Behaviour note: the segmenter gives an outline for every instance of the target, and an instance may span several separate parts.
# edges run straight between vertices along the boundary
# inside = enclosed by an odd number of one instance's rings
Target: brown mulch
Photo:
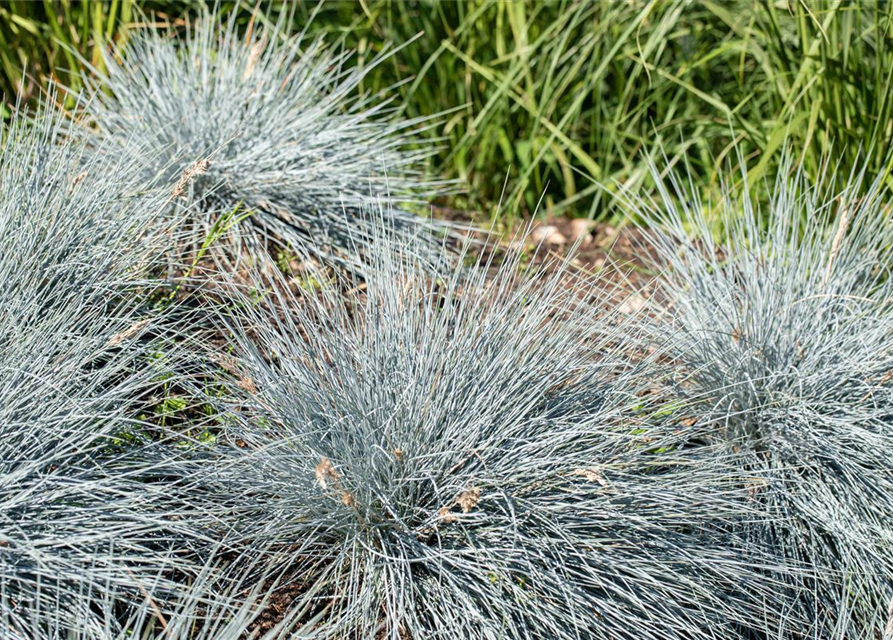
[[[613,308],[624,314],[635,313],[649,301],[662,299],[654,285],[656,272],[654,266],[661,263],[645,235],[649,232],[630,225],[615,227],[608,224],[563,217],[553,217],[507,234],[508,240],[502,239],[495,250],[522,249],[532,256],[527,266],[547,269],[558,269],[564,262],[568,263],[566,273],[571,276],[578,275],[595,279],[602,284],[607,296],[596,302],[606,311]],[[481,253],[494,250],[492,244],[483,249]],[[495,238],[480,234],[487,241],[492,243]],[[524,246],[517,240],[523,236]]]
[[[604,272],[609,276],[607,266],[625,274],[629,274],[633,281],[641,282],[651,277],[651,266],[656,258],[648,246],[643,231],[632,226],[616,227],[603,223],[592,223],[583,219],[553,218],[536,225],[530,235],[531,242],[539,242],[554,255],[566,256],[571,253],[574,257],[572,264],[591,273]]]

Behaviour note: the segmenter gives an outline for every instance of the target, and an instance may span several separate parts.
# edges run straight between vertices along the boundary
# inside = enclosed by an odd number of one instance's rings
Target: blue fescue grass
[[[878,185],[865,185],[861,174],[837,181],[829,168],[823,181],[812,185],[788,160],[777,177],[768,212],[761,212],[743,189],[735,198],[727,193],[716,209],[708,208],[675,176],[661,189],[661,203],[635,202],[636,212],[661,229],[648,236],[657,253],[666,308],[650,340],[660,345],[658,351],[678,371],[673,391],[698,423],[688,429],[693,439],[717,450],[716,460],[731,460],[750,477],[751,498],[766,517],[742,530],[751,543],[767,549],[788,569],[782,579],[785,609],[765,612],[779,638],[824,637],[881,638],[893,597],[893,429],[891,422],[891,366],[893,362],[893,282],[890,278],[893,231],[888,206],[878,197]]]
[[[174,591],[174,575],[189,576],[189,537],[199,540],[202,518],[191,507],[186,488],[190,478],[176,478],[170,467],[174,459],[159,446],[122,448],[116,445],[141,427],[135,419],[164,374],[155,355],[168,346],[161,336],[170,331],[164,310],[150,303],[159,285],[150,272],[173,240],[158,214],[171,199],[171,189],[153,189],[140,178],[140,166],[90,157],[52,104],[51,93],[43,110],[32,118],[19,112],[4,131],[0,151],[0,408],[0,627],[4,638],[39,640],[83,636],[104,639],[122,631],[115,616],[135,603],[162,602],[162,594]]]
[[[350,269],[358,269],[371,232],[360,212],[365,205],[386,195],[390,203],[386,215],[394,227],[406,231],[425,226],[446,227],[405,210],[406,205],[424,203],[443,186],[424,177],[424,160],[432,151],[425,147],[411,147],[415,130],[426,125],[425,118],[403,121],[391,118],[385,101],[359,94],[358,87],[367,73],[390,54],[385,53],[360,69],[346,66],[349,54],[326,46],[322,40],[306,41],[301,34],[291,36],[279,25],[252,24],[246,35],[239,34],[234,16],[222,25],[217,14],[206,13],[177,39],[163,29],[149,28],[132,34],[125,47],[107,53],[98,80],[87,80],[94,94],[85,111],[96,127],[105,152],[118,156],[136,139],[154,158],[147,176],[175,181],[187,167],[204,160],[202,172],[181,195],[195,204],[195,223],[204,237],[216,216],[239,208],[251,214],[242,229],[254,229],[263,237],[312,254],[319,261]],[[419,249],[436,256],[437,243]]]
[[[108,52],[96,50],[90,99],[77,105],[74,125],[48,107],[34,119],[15,114],[0,146],[0,635],[17,640],[216,640],[260,635],[271,606],[280,616],[264,637],[418,639],[856,638],[887,638],[893,628],[893,282],[890,277],[893,225],[878,186],[855,173],[840,182],[807,149],[805,169],[783,159],[767,211],[760,211],[748,181],[774,165],[775,147],[712,209],[698,199],[697,180],[652,174],[660,200],[629,202],[654,231],[645,235],[656,258],[658,294],[640,315],[626,316],[621,291],[561,264],[510,253],[503,261],[463,255],[453,271],[443,237],[452,230],[410,212],[444,187],[421,172],[432,151],[427,117],[398,122],[380,96],[359,93],[389,53],[352,68],[347,54],[284,29],[293,17],[247,25],[206,12],[180,33],[150,26]],[[192,242],[191,262],[170,268],[208,284],[208,293],[164,292],[152,274],[165,250]],[[175,385],[180,403],[211,408],[202,419],[183,412],[182,432],[142,411]],[[187,294],[226,339],[206,343],[188,316],[173,324],[170,305]],[[309,271],[288,282],[261,251],[269,240],[295,252]],[[552,56],[547,30],[510,63],[509,74],[529,74],[530,51],[547,51],[536,63],[572,64],[573,56]],[[518,34],[526,29],[522,5],[499,6]],[[584,26],[595,10],[581,5],[556,25]],[[219,283],[205,271],[211,254],[223,256]],[[885,159],[875,154],[864,175],[884,174]],[[337,267],[335,276],[309,273],[313,262]],[[615,9],[643,22],[652,8]],[[663,26],[645,42],[645,51],[661,47]],[[816,57],[807,55],[794,84],[808,76]],[[226,235],[236,243],[220,255],[213,245]],[[492,135],[470,131],[460,149]],[[555,149],[585,153],[565,136]],[[627,23],[611,55],[636,31]],[[553,51],[575,45],[570,29]],[[517,99],[502,81],[495,98]],[[590,38],[579,46],[595,51],[603,44]],[[577,200],[570,183],[564,207]],[[810,109],[810,123],[829,115]]]
[[[738,554],[727,552],[727,523],[748,514],[727,490],[725,476],[700,473],[701,463],[679,449],[675,435],[663,427],[645,393],[655,380],[647,359],[636,361],[625,351],[632,325],[609,309],[617,291],[573,271],[567,262],[526,274],[516,253],[497,266],[483,258],[434,280],[384,224],[363,284],[342,281],[311,292],[296,290],[278,278],[258,278],[218,311],[220,325],[231,338],[230,378],[224,398],[213,398],[228,424],[220,444],[231,448],[216,472],[229,481],[233,520],[246,546],[279,543],[281,564],[307,592],[291,602],[296,625],[313,638],[690,638],[723,630],[727,638],[759,610],[734,594],[746,590],[771,599],[764,580]]]

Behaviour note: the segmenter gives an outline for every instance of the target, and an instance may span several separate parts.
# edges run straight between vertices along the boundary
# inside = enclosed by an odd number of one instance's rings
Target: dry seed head
[[[86,178],[88,174],[86,170],[83,170],[74,177],[71,182],[71,186],[76,186]]]
[[[604,475],[598,470],[594,468],[584,468],[574,470],[573,475],[583,477],[590,482],[594,482],[604,487],[609,487],[608,483]]]
[[[449,507],[441,507],[439,512],[440,518],[445,524],[449,524],[454,522],[458,519],[451,512]]]
[[[479,502],[481,494],[481,490],[477,486],[465,491],[458,496],[455,503],[461,508],[463,513],[467,513],[477,506]]]
[[[248,376],[242,376],[238,383],[238,386],[246,391],[251,394],[256,394],[257,390],[256,386],[253,380]]]
[[[833,239],[831,250],[824,278],[824,283],[827,284],[831,275],[833,264],[839,250],[840,244],[843,239],[846,232],[849,220],[849,209],[843,204],[841,204],[841,212],[837,230]]]
[[[315,474],[317,482],[323,491],[327,490],[329,482],[335,483],[339,480],[339,476],[331,462],[327,457],[323,456],[315,469]]]
[[[178,182],[175,186],[171,195],[171,199],[175,199],[182,196],[185,192],[187,186],[197,177],[206,173],[212,165],[208,159],[200,159],[185,169],[182,174]]]
[[[150,324],[151,319],[145,319],[135,323],[123,331],[112,336],[107,343],[108,346],[116,346],[123,342],[132,338],[139,334],[144,328]]]

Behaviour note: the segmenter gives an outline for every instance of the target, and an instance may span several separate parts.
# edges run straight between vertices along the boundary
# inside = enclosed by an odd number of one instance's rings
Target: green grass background
[[[357,51],[352,63],[366,65],[386,44],[407,45],[369,73],[362,90],[387,93],[408,117],[444,113],[427,135],[441,139],[441,149],[432,162],[432,171],[461,180],[463,192],[443,204],[450,207],[503,218],[532,214],[544,193],[541,212],[610,220],[618,214],[612,192],[651,189],[646,157],[664,152],[672,164],[688,164],[698,188],[711,191],[742,153],[753,185],[772,174],[787,143],[811,176],[820,173],[825,159],[842,174],[861,166],[891,185],[893,46],[893,6],[883,0],[753,1],[616,0],[609,2],[514,0],[330,0],[319,6],[317,2],[220,3],[220,10],[247,25],[251,19],[275,21],[284,14],[301,30],[315,11],[309,30]],[[50,76],[77,88],[80,74],[76,51],[98,63],[98,50],[123,40],[148,19],[181,27],[200,10],[200,3],[48,0],[41,2],[10,1],[0,4],[0,83],[8,106],[18,93],[33,101]]]

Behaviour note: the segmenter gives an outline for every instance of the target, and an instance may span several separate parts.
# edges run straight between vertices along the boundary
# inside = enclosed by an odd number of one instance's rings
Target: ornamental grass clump
[[[150,27],[131,36],[126,45],[107,54],[99,80],[89,80],[95,94],[84,110],[94,122],[105,152],[118,156],[136,140],[154,155],[147,176],[174,182],[188,166],[202,159],[206,169],[181,195],[195,204],[196,242],[203,241],[217,216],[238,210],[249,217],[246,223],[264,241],[271,239],[311,255],[319,261],[353,270],[363,268],[360,253],[366,251],[371,231],[367,220],[359,214],[363,206],[386,195],[392,204],[384,212],[393,228],[406,232],[424,226],[446,226],[407,211],[407,205],[427,202],[442,186],[424,178],[424,167],[431,150],[414,144],[413,129],[426,125],[424,120],[396,121],[379,96],[362,95],[359,88],[366,73],[389,56],[386,51],[362,68],[349,66],[349,53],[286,34],[280,26],[265,27],[253,22],[246,35],[238,34],[234,18],[220,26],[218,14],[206,14],[177,38],[170,32]],[[439,257],[439,243],[433,239],[417,250],[429,257]]]
[[[725,551],[724,525],[740,513],[736,501],[683,452],[675,451],[673,434],[649,420],[654,408],[644,392],[654,379],[642,373],[649,365],[624,353],[627,322],[601,308],[594,323],[591,304],[610,305],[615,292],[559,263],[525,275],[518,253],[497,266],[482,258],[471,271],[460,269],[441,279],[429,279],[422,265],[394,252],[400,242],[378,230],[382,238],[364,284],[342,282],[313,291],[291,288],[280,280],[258,280],[219,315],[232,347],[224,414],[231,453],[215,472],[233,483],[228,495],[235,523],[247,546],[276,541],[280,546],[279,562],[294,579],[289,601],[297,635],[316,638],[691,638],[709,630],[724,637],[758,612],[734,592],[763,590],[741,558]]]
[[[187,547],[185,532],[193,526],[187,501],[177,497],[176,483],[152,483],[153,477],[165,475],[165,457],[154,447],[121,446],[138,441],[138,415],[158,385],[163,313],[148,303],[157,287],[148,271],[169,240],[168,230],[158,225],[158,212],[170,198],[170,191],[156,191],[137,181],[139,167],[85,158],[83,145],[64,137],[61,116],[49,106],[33,118],[17,112],[4,131],[0,151],[0,373],[0,626],[3,638],[37,640],[82,636],[102,639],[116,631],[116,615],[131,605],[146,606],[171,575],[172,558]]]
[[[890,278],[893,238],[889,206],[882,203],[876,187],[864,188],[862,176],[854,176],[840,189],[829,180],[813,186],[788,162],[779,175],[765,216],[744,187],[737,198],[727,194],[716,211],[706,207],[676,180],[661,186],[662,205],[637,202],[638,213],[659,229],[648,235],[663,273],[660,283],[666,306],[656,330],[659,354],[677,369],[674,391],[684,403],[692,442],[715,450],[715,465],[732,463],[749,478],[749,500],[764,516],[740,529],[749,543],[768,550],[787,571],[774,577],[782,584],[783,609],[764,612],[775,638],[831,637],[882,638],[893,598],[893,401],[893,283]],[[716,243],[714,222],[722,226]]]

